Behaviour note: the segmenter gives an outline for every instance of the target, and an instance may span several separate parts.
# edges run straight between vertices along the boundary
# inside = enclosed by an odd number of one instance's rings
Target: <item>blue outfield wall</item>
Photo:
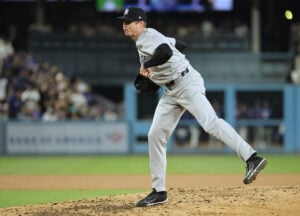
[[[138,120],[138,94],[131,82],[124,86],[125,117],[124,121],[112,122],[93,121],[59,122],[53,122],[49,123],[41,122],[20,122],[0,121],[0,154],[14,155],[31,154],[29,155],[61,154],[65,155],[72,154],[126,154],[131,153],[136,154],[144,154],[148,153],[147,135],[151,124],[151,120]],[[281,146],[266,146],[259,149],[260,152],[271,153],[300,153],[300,86],[286,85],[207,85],[207,92],[214,91],[223,92],[224,114],[224,119],[236,128],[243,126],[258,127],[262,126],[275,127],[279,125],[284,125],[284,134]],[[238,92],[246,92],[259,93],[264,91],[271,92],[282,93],[282,107],[283,109],[282,118],[276,119],[236,119],[236,113],[237,96]],[[233,151],[224,145],[220,148],[209,148],[205,147],[197,148],[178,148],[175,144],[175,137],[173,133],[168,145],[168,152],[175,153],[233,153]],[[179,122],[179,126],[184,126],[191,127],[200,125],[193,119],[183,120]],[[162,88],[157,95],[157,101],[163,93]]]
[[[1,122],[0,120],[0,155],[1,155],[5,153],[5,136],[6,138],[5,133],[5,122]]]
[[[295,151],[300,152],[300,87],[296,88],[295,89],[295,110],[296,110],[295,114],[294,125],[295,141],[294,143],[295,147]]]
[[[283,125],[284,129],[284,136],[282,146],[278,147],[267,146],[259,150],[260,152],[273,153],[293,153],[300,152],[300,86],[282,84],[250,85],[238,85],[234,84],[230,85],[221,85],[206,85],[207,91],[222,91],[224,94],[224,112],[225,114],[224,119],[234,127],[243,126],[270,126],[268,127]],[[265,92],[278,92],[282,93],[283,101],[282,107],[283,109],[283,118],[277,119],[246,119],[240,120],[236,119],[235,114],[237,99],[237,92]],[[133,85],[129,83],[125,87],[125,106],[126,108],[125,113],[126,121],[130,123],[131,131],[131,137],[130,148],[132,153],[146,153],[148,149],[147,141],[139,141],[137,137],[146,137],[152,121],[139,120],[137,117],[137,109],[138,105],[137,100],[137,93]],[[174,134],[170,139],[168,146],[168,151],[176,153],[215,153],[222,152],[220,153],[232,152],[232,150],[227,147],[216,149],[209,149],[205,148],[199,149],[188,149],[184,148],[180,149],[174,148]],[[181,125],[186,125],[199,124],[194,120],[182,120],[178,123]],[[163,92],[163,88],[157,96],[158,98]]]

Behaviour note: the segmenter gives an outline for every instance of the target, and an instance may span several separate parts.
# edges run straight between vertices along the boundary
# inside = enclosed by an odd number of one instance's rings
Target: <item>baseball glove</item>
[[[157,90],[161,87],[157,85],[148,78],[145,77],[139,74],[138,73],[135,79],[134,84],[134,85],[138,92],[143,93],[153,93],[157,92]]]

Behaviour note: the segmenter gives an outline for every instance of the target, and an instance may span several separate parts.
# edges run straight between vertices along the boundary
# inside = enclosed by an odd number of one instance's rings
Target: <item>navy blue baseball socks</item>
[[[243,181],[245,185],[246,184],[249,184],[253,182],[256,178],[259,172],[265,168],[267,164],[267,160],[263,158],[256,156],[256,154],[254,154],[247,160],[246,175]]]
[[[136,203],[136,207],[143,207],[152,206],[154,205],[166,203],[168,201],[167,197],[167,193],[166,191],[158,192],[157,193],[155,189],[153,189],[151,193],[147,195],[147,196]]]

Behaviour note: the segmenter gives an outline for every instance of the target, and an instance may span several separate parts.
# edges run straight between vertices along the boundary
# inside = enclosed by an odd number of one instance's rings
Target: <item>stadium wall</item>
[[[138,95],[131,83],[125,86],[124,96],[125,100],[125,117],[124,121],[112,122],[96,121],[56,122],[47,123],[43,122],[20,122],[4,121],[0,123],[0,153],[7,155],[35,155],[62,154],[66,155],[71,154],[118,154],[141,153],[148,153],[148,147],[146,139],[151,122],[151,119],[138,119]],[[265,128],[272,127],[279,127],[282,125],[284,133],[281,145],[273,145],[267,142],[263,145],[256,146],[261,152],[274,153],[293,153],[300,152],[300,136],[299,132],[300,124],[300,86],[290,85],[207,85],[208,92],[213,91],[218,91],[223,92],[224,102],[224,118],[237,129],[246,126],[260,129],[255,131],[262,131],[266,132]],[[263,94],[264,91],[278,93],[282,93],[282,101],[283,113],[282,118],[260,119],[240,119],[236,118],[236,106],[238,95],[242,92],[251,92],[255,94]],[[168,151],[174,153],[232,153],[232,150],[223,145],[216,145],[217,141],[210,142],[208,139],[209,145],[189,146],[180,146],[176,145],[177,140],[174,134],[170,140]],[[182,119],[177,127],[194,128],[199,124],[193,119]],[[157,98],[163,93],[163,89],[157,94]],[[190,136],[188,142],[192,142]]]

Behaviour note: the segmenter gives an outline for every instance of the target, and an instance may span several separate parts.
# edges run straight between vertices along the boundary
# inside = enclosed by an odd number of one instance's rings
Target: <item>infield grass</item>
[[[6,156],[0,158],[0,175],[16,175],[87,175],[116,174],[150,174],[148,155],[110,156],[104,156],[100,155],[98,156]],[[245,164],[235,155],[203,155],[168,155],[168,161],[167,170],[168,174],[236,174],[245,172]],[[138,192],[138,190],[119,190],[114,190],[0,190],[0,208],[23,205],[79,199]],[[269,164],[263,172],[271,174],[300,173],[300,158],[298,153],[294,155],[262,155],[268,159]]]
[[[42,175],[62,175],[90,175],[113,174],[149,174],[149,163],[147,155],[131,155],[129,156],[32,156],[9,156],[0,158],[0,175],[33,175],[37,174]],[[168,155],[167,172],[171,174],[207,174],[211,173],[215,174],[228,173],[245,173],[245,164],[235,155]],[[293,155],[262,155],[267,158],[270,165],[264,171],[264,173],[300,173],[300,155],[297,154]]]

